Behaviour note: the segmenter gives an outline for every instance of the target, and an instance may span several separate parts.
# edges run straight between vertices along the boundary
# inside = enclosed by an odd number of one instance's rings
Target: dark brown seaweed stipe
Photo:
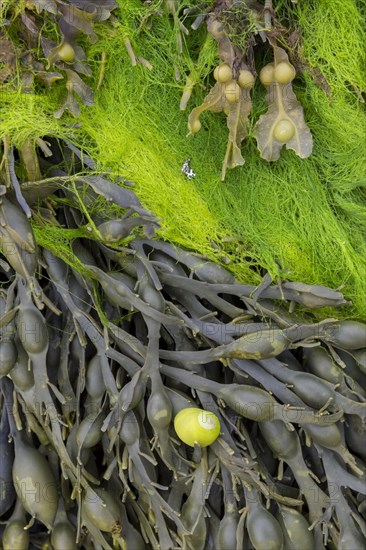
[[[342,293],[322,287],[284,281],[276,285],[267,275],[258,287],[240,284],[226,269],[198,255],[154,238],[159,221],[141,205],[133,191],[93,173],[93,162],[72,145],[51,143],[51,153],[67,160],[54,168],[49,159],[37,158],[39,181],[19,181],[19,190],[10,185],[0,199],[1,285],[0,294],[0,379],[1,399],[0,448],[0,534],[4,550],[20,548],[158,550],[210,550],[362,548],[366,541],[366,428],[365,325],[354,321],[320,320],[314,308],[347,306]],[[180,442],[173,428],[173,418],[181,410],[193,406],[214,412],[222,425],[219,438],[207,448],[191,448]],[[60,239],[60,246],[45,236],[48,230],[41,220],[47,211]],[[17,201],[20,194],[27,207]],[[94,204],[105,205],[96,212]]]

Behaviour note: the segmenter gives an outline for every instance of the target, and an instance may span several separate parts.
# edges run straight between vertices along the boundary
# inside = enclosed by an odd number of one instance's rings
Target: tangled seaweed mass
[[[3,549],[21,548],[188,549],[280,548],[362,548],[365,542],[365,496],[366,349],[366,325],[355,321],[319,320],[311,313],[320,307],[347,308],[343,294],[328,288],[284,281],[276,285],[266,275],[258,287],[239,284],[224,267],[154,237],[160,221],[140,204],[128,181],[118,185],[93,173],[93,162],[72,145],[55,140],[47,145],[52,156],[38,158],[40,170],[49,177],[33,182],[18,182],[24,204],[32,211],[32,226],[11,188],[1,198],[2,285],[0,298],[1,440],[1,508]],[[94,215],[96,204],[105,217]]]
[[[364,192],[366,165],[364,142],[366,119],[364,97],[366,89],[365,57],[366,25],[364,0],[273,1],[272,30],[264,24],[263,2],[186,2],[126,0],[98,2],[99,13],[67,18],[67,5],[77,13],[84,5],[91,9],[91,2],[59,0],[20,2],[8,0],[2,4],[1,48],[8,57],[0,73],[2,102],[0,136],[7,136],[19,151],[39,149],[39,140],[49,136],[69,139],[96,161],[96,170],[121,175],[135,182],[138,199],[161,219],[159,236],[184,248],[203,253],[215,261],[224,262],[238,280],[258,285],[262,268],[275,277],[340,288],[352,303],[352,309],[341,315],[365,320],[364,275],[366,269]],[[259,122],[268,130],[274,113],[288,116],[279,93],[273,94],[273,85],[261,84],[261,69],[274,63],[274,42],[284,51],[297,74],[290,84],[312,135],[313,145],[311,156],[302,159],[292,150],[286,150],[286,142],[271,142],[282,147],[279,159],[272,163],[261,158],[255,135]],[[234,79],[238,79],[241,62],[257,77],[253,88],[241,88],[242,102],[252,107],[248,118],[235,119],[236,103],[230,104],[233,142],[225,113],[204,112],[200,117],[202,128],[197,134],[186,136],[190,112],[199,107],[215,84],[215,69],[221,62],[218,42],[208,30],[211,12],[224,27],[234,51],[241,53],[236,59]],[[75,61],[50,58],[50,52],[66,44],[74,49]],[[224,185],[220,179],[227,152],[227,163],[240,161],[239,151],[245,165],[226,170]],[[196,178],[188,179],[181,171],[187,159]],[[63,105],[65,109],[60,120],[53,116]],[[74,119],[75,100],[81,113]],[[4,45],[6,40],[12,44],[10,52]],[[286,132],[293,132],[292,121]],[[67,20],[75,25],[70,31]]]
[[[6,0],[0,8],[1,159],[0,166],[0,538],[3,550],[116,550],[354,550],[366,546],[366,334],[365,316],[364,107],[365,78],[359,42],[365,34],[365,4],[354,0],[261,2],[221,0],[214,2],[79,0]]]

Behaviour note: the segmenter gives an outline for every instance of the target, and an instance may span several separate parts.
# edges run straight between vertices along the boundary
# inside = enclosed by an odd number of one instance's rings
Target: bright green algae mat
[[[29,97],[12,102],[5,117],[6,132],[16,135],[22,118],[24,136],[55,135],[62,137],[67,133],[74,143],[83,147],[98,163],[98,167],[134,181],[136,191],[144,206],[150,208],[161,220],[160,237],[215,259],[230,258],[229,267],[242,282],[257,283],[260,279],[259,267],[268,270],[272,276],[338,288],[353,302],[353,309],[343,311],[345,316],[366,318],[366,114],[362,94],[366,89],[366,55],[365,2],[342,0],[299,1],[296,5],[289,0],[274,3],[280,19],[297,22],[304,46],[303,56],[310,67],[320,69],[328,83],[330,94],[318,87],[306,71],[295,80],[294,89],[304,108],[305,118],[314,136],[314,150],[310,159],[300,160],[293,152],[282,151],[280,161],[268,163],[260,158],[250,131],[243,145],[244,166],[228,172],[224,183],[220,182],[221,164],[226,150],[227,132],[225,117],[209,113],[202,117],[203,129],[195,136],[187,136],[187,118],[190,110],[201,102],[212,80],[211,72],[217,61],[214,42],[205,42],[206,34],[204,26],[187,38],[192,58],[200,57],[202,75],[185,112],[178,110],[184,80],[175,80],[175,66],[182,71],[192,70],[192,62],[187,56],[179,57],[176,50],[176,36],[171,18],[164,14],[153,18],[150,30],[139,29],[142,11],[140,0],[120,0],[119,27],[105,33],[105,37],[89,48],[90,63],[97,81],[102,51],[108,55],[104,82],[96,95],[96,107],[82,109],[81,128],[65,128],[76,120],[66,117],[59,122],[52,119],[53,99]],[[142,65],[132,67],[124,43],[126,34],[130,38],[136,53],[149,61],[154,68],[150,71]],[[262,88],[257,84],[253,92],[256,119],[265,110]],[[197,177],[189,181],[181,172],[182,165],[187,158]],[[32,117],[24,106],[31,103]]]

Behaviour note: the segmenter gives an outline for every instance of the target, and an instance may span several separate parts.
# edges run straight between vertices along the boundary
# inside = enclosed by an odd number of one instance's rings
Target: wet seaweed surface
[[[37,160],[42,178],[36,181],[21,181],[16,152],[10,149],[4,157],[8,184],[0,198],[1,287],[0,294],[0,357],[1,423],[0,428],[1,536],[4,549],[24,548],[183,549],[356,549],[365,546],[366,529],[365,516],[366,326],[359,322],[320,318],[314,313],[321,307],[348,307],[342,293],[323,287],[283,281],[276,284],[266,275],[258,288],[239,284],[225,268],[156,238],[159,221],[139,203],[130,182],[113,182],[111,177],[96,175],[93,162],[71,144],[51,142]],[[186,445],[174,428],[174,419],[181,410],[198,408],[215,414],[220,423],[220,436],[210,445]]]

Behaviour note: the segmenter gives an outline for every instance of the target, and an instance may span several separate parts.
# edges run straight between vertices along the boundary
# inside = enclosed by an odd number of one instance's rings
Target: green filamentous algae
[[[221,168],[228,137],[225,113],[204,113],[201,117],[202,128],[197,134],[188,136],[187,123],[189,112],[200,104],[214,82],[213,71],[220,61],[215,40],[208,34],[205,20],[195,29],[201,3],[190,1],[164,2],[159,1],[119,0],[108,25],[96,22],[95,29],[99,38],[93,45],[84,33],[78,40],[85,50],[93,75],[83,78],[95,92],[95,106],[81,105],[80,117],[76,119],[66,111],[59,121],[52,116],[66,90],[57,83],[49,90],[37,85],[27,95],[7,90],[1,95],[6,108],[2,112],[1,135],[9,135],[16,147],[27,139],[51,136],[69,139],[96,160],[96,171],[110,171],[112,177],[122,176],[136,183],[135,191],[144,206],[152,210],[161,220],[160,237],[224,263],[241,282],[258,283],[265,269],[273,276],[341,289],[354,308],[344,313],[347,317],[366,318],[365,289],[366,251],[365,235],[366,213],[365,195],[366,175],[365,135],[366,123],[364,96],[366,88],[365,1],[343,0],[310,2],[283,0],[273,2],[277,20],[287,30],[285,48],[298,73],[292,87],[304,110],[305,120],[311,131],[314,144],[311,157],[300,159],[291,151],[282,150],[279,161],[268,162],[260,158],[253,135],[253,128],[260,115],[266,111],[265,92],[258,79],[252,91],[253,106],[248,132],[241,149],[245,164],[227,172],[225,182],[221,182]],[[255,65],[257,71],[272,60],[271,47],[256,34]],[[218,14],[222,21],[227,17],[233,31],[233,42],[244,48],[256,22],[251,21],[240,36],[234,34],[233,15]],[[179,107],[188,76],[192,75],[194,85],[185,111]],[[188,178],[181,170],[187,160],[196,177]],[[215,9],[215,2],[207,2],[206,13]],[[182,31],[179,21],[188,29],[189,35]]]

